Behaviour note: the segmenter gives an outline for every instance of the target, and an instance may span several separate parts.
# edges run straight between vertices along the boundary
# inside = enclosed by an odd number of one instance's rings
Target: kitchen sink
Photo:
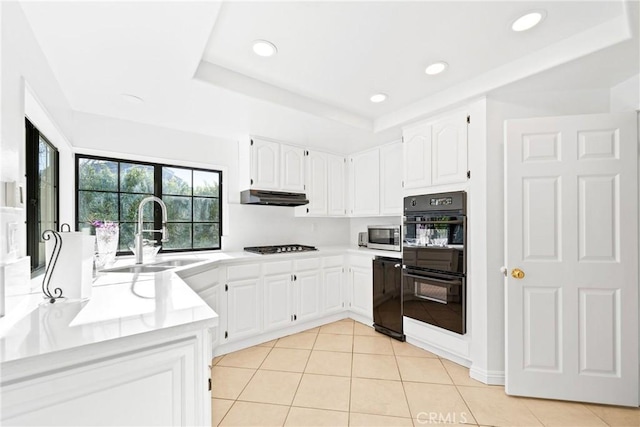
[[[163,271],[173,268],[173,266],[161,265],[146,265],[132,265],[119,267],[108,269],[103,270],[103,272],[108,273],[151,273]]]
[[[188,265],[202,261],[201,259],[193,258],[183,258],[181,259],[174,259],[157,262],[151,264],[131,265],[107,269],[103,270],[104,272],[113,273],[121,272],[122,273],[153,273],[167,270]]]
[[[188,265],[202,261],[201,259],[193,258],[185,258],[181,259],[175,259],[158,262],[152,264],[149,266],[159,266],[171,268],[179,267]]]

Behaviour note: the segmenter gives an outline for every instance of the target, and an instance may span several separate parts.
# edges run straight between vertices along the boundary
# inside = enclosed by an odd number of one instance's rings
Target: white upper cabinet
[[[373,149],[356,154],[350,157],[350,169],[349,173],[350,181],[350,214],[354,216],[372,216],[379,215],[380,211],[380,153],[379,149]]]
[[[402,215],[403,207],[402,182],[402,144],[398,142],[385,145],[380,148],[380,215]]]
[[[249,159],[250,166],[249,175],[249,185],[245,185],[246,173],[242,159],[247,154],[242,145],[240,147],[240,156],[241,160],[240,169],[240,185],[242,189],[251,188],[251,189],[270,190],[293,192],[305,192],[305,152],[303,148],[256,137],[250,139]]]
[[[403,133],[404,181],[404,188],[418,188],[431,186],[431,124],[422,124],[414,127],[404,129]]]
[[[346,180],[345,169],[346,161],[345,157],[323,152],[312,150],[306,151],[305,172],[306,170],[306,193],[309,200],[309,204],[301,207],[297,207],[295,212],[296,216],[344,216],[347,214],[345,196]]]
[[[269,190],[280,190],[280,144],[276,142],[268,141],[255,138],[251,140],[251,149],[250,153],[251,161],[251,188]]]
[[[404,189],[419,188],[439,185],[463,182],[467,181],[467,142],[468,116],[466,111],[455,111],[436,120],[426,122],[403,129],[404,177]]]
[[[305,191],[305,182],[304,169],[305,157],[304,155],[305,151],[303,148],[284,144],[280,144],[281,162],[281,174],[280,187],[281,191],[299,192]]]
[[[307,188],[306,192],[309,203],[306,207],[307,213],[311,215],[324,216],[328,214],[328,153],[313,151],[308,151],[306,166],[306,182]]]
[[[461,182],[467,181],[467,114],[464,112],[457,112],[432,124],[432,185],[436,185]]]
[[[347,214],[346,209],[346,176],[345,174],[346,158],[338,155],[328,154],[327,157],[327,176],[328,216],[344,216]]]

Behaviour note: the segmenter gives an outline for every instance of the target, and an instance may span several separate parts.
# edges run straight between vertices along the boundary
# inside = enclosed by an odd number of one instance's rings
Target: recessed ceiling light
[[[374,103],[379,103],[384,101],[387,99],[387,95],[382,93],[378,93],[380,94],[375,94],[370,97],[370,101]]]
[[[135,95],[123,93],[124,94],[121,94],[122,97],[131,103],[137,104],[141,104],[144,103],[144,99]]]
[[[253,42],[253,49],[254,53],[260,56],[265,57],[269,57],[274,55],[277,53],[277,49],[275,45],[269,41],[263,40],[257,40]]]
[[[425,69],[425,73],[429,75],[435,75],[440,73],[444,71],[448,66],[447,62],[440,61],[430,65]]]
[[[513,22],[511,27],[513,31],[519,32],[528,30],[539,24],[543,20],[545,16],[545,11],[535,11],[534,12],[530,12],[520,17]]]

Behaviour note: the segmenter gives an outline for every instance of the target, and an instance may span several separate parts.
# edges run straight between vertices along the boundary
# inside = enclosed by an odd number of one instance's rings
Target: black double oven
[[[404,230],[402,264],[402,305],[403,315],[459,334],[466,334],[466,237],[467,233],[466,192],[453,192],[405,197],[404,202]]]

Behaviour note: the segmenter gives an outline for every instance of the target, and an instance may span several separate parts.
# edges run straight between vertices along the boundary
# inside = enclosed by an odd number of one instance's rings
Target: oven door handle
[[[404,276],[413,278],[415,279],[426,280],[440,284],[447,285],[453,285],[457,284],[458,280],[452,279],[453,280],[440,279],[427,276],[418,275],[407,273],[405,271]]]
[[[457,224],[464,224],[464,220],[425,220],[421,221],[405,221],[404,224]]]

